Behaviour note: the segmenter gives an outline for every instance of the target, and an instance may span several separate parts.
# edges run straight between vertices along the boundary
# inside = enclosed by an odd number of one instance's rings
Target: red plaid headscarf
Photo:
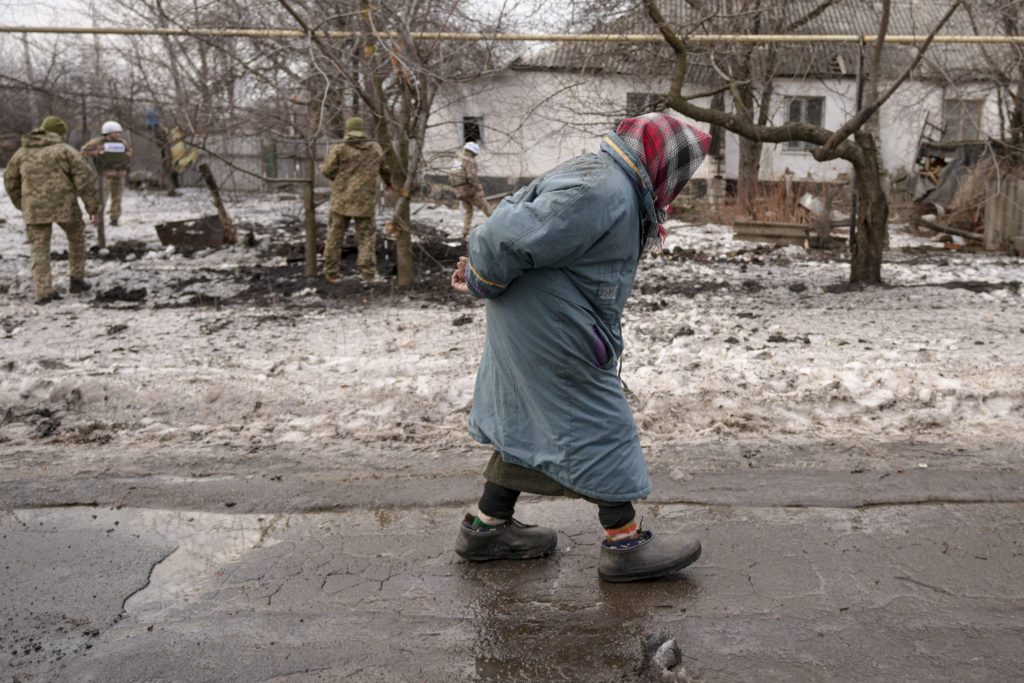
[[[623,119],[615,131],[626,145],[641,161],[653,186],[655,207],[660,210],[668,206],[679,193],[701,164],[711,143],[710,135],[674,117],[659,113],[649,113],[638,117]]]

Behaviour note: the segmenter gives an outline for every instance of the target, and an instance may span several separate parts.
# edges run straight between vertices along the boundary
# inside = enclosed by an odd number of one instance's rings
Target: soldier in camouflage
[[[353,117],[346,120],[344,139],[331,148],[320,170],[332,183],[330,210],[324,256],[324,278],[331,283],[339,281],[341,247],[350,219],[354,220],[358,246],[357,266],[365,282],[376,280],[376,231],[374,216],[379,190],[378,175],[390,186],[390,174],[383,162],[384,153],[380,145],[366,136],[362,118]]]
[[[449,183],[462,205],[464,214],[463,237],[467,236],[472,228],[473,208],[479,208],[487,217],[491,215],[492,209],[485,196],[482,184],[479,179],[477,172],[476,159],[480,152],[479,144],[473,141],[466,143],[453,162],[449,175]]]
[[[128,171],[132,148],[122,139],[123,129],[117,121],[106,121],[101,128],[101,136],[89,140],[81,149],[83,156],[93,160],[97,168],[104,176],[104,192],[103,203],[105,206],[108,193],[111,201],[110,210],[110,224],[116,227],[119,223],[125,179]]]
[[[57,223],[66,233],[69,246],[70,293],[85,292],[91,287],[85,281],[85,228],[78,202],[80,196],[93,221],[101,208],[97,194],[95,174],[79,152],[64,141],[68,128],[62,119],[48,115],[37,129],[22,137],[22,146],[12,157],[4,172],[5,188],[13,203],[23,214],[31,247],[31,269],[35,287],[36,303],[43,304],[60,297],[53,292],[50,262],[50,247],[53,223]]]

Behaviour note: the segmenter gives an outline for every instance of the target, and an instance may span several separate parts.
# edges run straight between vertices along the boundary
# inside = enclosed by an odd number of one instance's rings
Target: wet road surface
[[[798,500],[801,486],[809,502],[772,500],[752,483],[722,486],[719,495],[735,500],[698,504],[642,504],[645,527],[694,533],[705,543],[702,559],[674,578],[633,585],[603,585],[596,576],[598,528],[593,508],[581,501],[523,498],[518,517],[560,529],[559,550],[548,559],[471,565],[450,550],[464,505],[382,506],[336,512],[237,513],[105,506],[19,507],[0,515],[0,625],[0,680],[380,681],[887,680],[1013,680],[1024,670],[1024,505],[1010,499],[1020,483],[1010,476],[997,497],[992,488],[950,477],[923,489],[934,503],[908,495],[925,479],[905,486],[906,501],[852,506],[823,506],[819,500],[843,500],[844,478],[830,494],[829,477],[779,473],[774,483]],[[677,640],[686,672],[664,677],[648,654],[668,637]]]

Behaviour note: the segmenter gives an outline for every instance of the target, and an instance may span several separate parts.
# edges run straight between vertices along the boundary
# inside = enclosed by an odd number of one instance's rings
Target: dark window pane
[[[789,100],[787,110],[787,123],[806,123],[814,125],[823,125],[824,98],[815,97],[811,98],[793,98]],[[808,150],[813,149],[814,145],[803,141],[789,141],[785,143],[785,150]]]
[[[462,127],[463,143],[472,141],[482,143],[482,117],[463,116]]]
[[[626,115],[628,117],[637,116],[654,111],[661,111],[661,96],[655,93],[649,93],[627,92]]]
[[[944,105],[944,114],[943,123],[946,129],[942,140],[949,141],[978,140],[984,137],[981,124],[984,107],[984,100],[946,99]]]
[[[814,125],[822,126],[822,119],[824,100],[823,98],[808,98],[806,101],[805,122]]]
[[[787,122],[802,122],[803,118],[803,100],[799,99],[792,99],[789,104],[788,117]]]
[[[977,140],[982,138],[981,125],[981,121],[983,109],[983,102],[979,100],[970,100],[968,101],[962,101],[961,135],[963,140]]]

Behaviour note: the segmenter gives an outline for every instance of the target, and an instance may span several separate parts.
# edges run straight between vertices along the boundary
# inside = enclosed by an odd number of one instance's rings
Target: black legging
[[[509,519],[513,516],[516,502],[521,492],[487,481],[478,505],[480,512],[486,515],[500,519]],[[598,502],[599,518],[602,528],[611,529],[622,527],[632,521],[635,517],[635,510],[631,502]]]

